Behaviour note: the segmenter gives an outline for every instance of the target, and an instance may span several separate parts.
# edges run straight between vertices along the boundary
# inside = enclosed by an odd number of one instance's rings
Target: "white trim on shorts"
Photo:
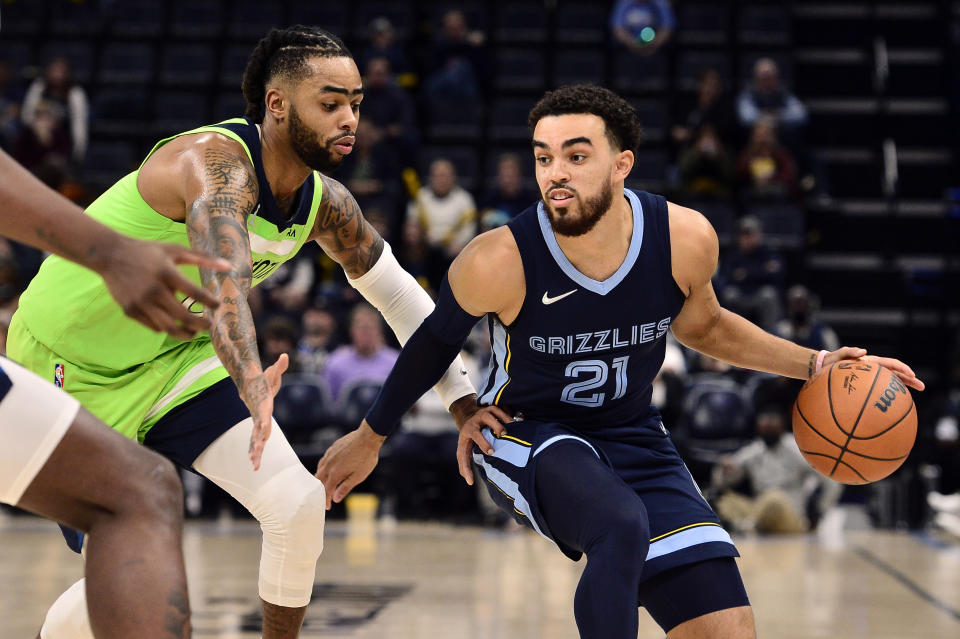
[[[80,405],[78,401],[52,384],[4,357],[0,357],[0,366],[10,379],[12,386],[0,402],[0,501],[16,505],[60,442],[79,411]],[[69,364],[64,374],[70,375]],[[51,379],[54,373],[51,369]]]

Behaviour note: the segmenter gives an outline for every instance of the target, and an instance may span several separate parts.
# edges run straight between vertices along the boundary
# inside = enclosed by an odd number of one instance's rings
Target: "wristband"
[[[815,365],[814,374],[815,375],[822,369],[824,358],[830,352],[826,350],[822,350],[818,353]]]

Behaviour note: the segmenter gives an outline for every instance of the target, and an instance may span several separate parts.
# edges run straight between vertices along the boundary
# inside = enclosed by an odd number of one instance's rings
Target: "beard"
[[[323,173],[328,173],[336,168],[341,164],[343,157],[337,157],[331,150],[333,143],[338,139],[346,134],[338,136],[324,143],[319,135],[306,126],[297,114],[295,107],[291,103],[289,125],[289,131],[292,148],[303,163],[313,170]]]
[[[599,194],[592,198],[581,200],[578,193],[573,192],[576,204],[565,209],[557,210],[553,208],[548,198],[542,198],[547,209],[551,225],[556,234],[571,237],[581,236],[593,229],[610,208],[613,200],[613,190],[611,182],[607,181]],[[567,186],[563,188],[570,190]]]

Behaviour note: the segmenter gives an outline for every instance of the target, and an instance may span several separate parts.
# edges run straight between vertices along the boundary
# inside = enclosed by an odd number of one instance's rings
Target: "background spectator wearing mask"
[[[726,145],[732,145],[738,142],[737,125],[735,112],[732,100],[724,90],[720,73],[715,68],[708,68],[701,71],[698,77],[697,93],[694,104],[689,107],[682,121],[671,129],[671,135],[675,144],[683,146],[690,142],[699,130],[709,124]]]
[[[383,143],[378,152],[385,150],[393,154],[392,160],[401,165],[405,158],[415,158],[419,138],[414,104],[407,91],[397,84],[393,75],[391,62],[386,57],[373,57],[365,64],[364,91],[364,98],[362,106],[362,118],[360,123],[377,142]]]
[[[748,146],[741,153],[738,163],[738,173],[747,195],[755,199],[785,199],[797,195],[798,185],[797,165],[791,153],[778,140],[773,118],[765,116],[755,122]]]
[[[56,57],[48,64],[43,75],[32,82],[25,95],[22,112],[22,118],[25,125],[31,126],[42,112],[41,105],[45,105],[57,126],[63,129],[69,141],[70,159],[79,166],[85,156],[89,138],[89,107],[86,93],[83,88],[73,82],[69,63],[66,58]]]
[[[445,102],[459,103],[478,100],[486,85],[486,67],[483,51],[485,36],[482,32],[470,30],[463,12],[456,10],[450,10],[443,15],[441,29],[434,41],[429,60],[432,64],[432,70],[426,82],[426,91],[429,98]]]
[[[392,23],[385,17],[381,16],[372,20],[369,26],[369,45],[365,48],[358,61],[360,68],[367,69],[372,60],[378,58],[386,59],[394,72],[402,76],[411,73],[411,68],[403,48],[396,40],[396,34]],[[404,78],[404,85],[406,85],[406,78]]]
[[[337,321],[333,314],[323,308],[310,307],[305,310],[302,317],[302,336],[297,346],[296,358],[302,371],[307,373],[320,374],[323,370],[333,346],[337,328]]]
[[[408,206],[407,219],[419,224],[425,235],[428,244],[443,251],[448,260],[452,260],[459,252],[476,234],[476,206],[472,195],[457,184],[457,177],[454,165],[448,159],[437,159],[430,164],[429,184],[420,188],[415,199]]]
[[[780,72],[776,62],[769,58],[760,58],[754,65],[752,84],[743,90],[738,98],[737,105],[738,116],[742,126],[747,129],[752,129],[763,116],[769,116],[780,135],[789,146],[798,142],[799,131],[806,123],[808,118],[807,111],[802,102],[781,84]]]
[[[686,196],[720,199],[730,196],[734,181],[734,169],[732,160],[727,152],[723,142],[712,125],[707,124],[701,127],[692,143],[680,156],[678,165],[681,181],[681,187]]]
[[[716,278],[716,288],[722,305],[752,320],[766,330],[773,330],[781,315],[785,270],[783,258],[778,252],[765,244],[761,226],[757,219],[749,216],[740,219],[734,251],[722,259]]]
[[[839,498],[843,486],[819,475],[803,458],[788,426],[788,412],[780,405],[768,405],[759,409],[756,418],[757,439],[721,461],[714,469],[712,491],[724,491],[716,501],[717,513],[737,530],[743,532],[755,531],[761,533],[805,533]],[[743,481],[749,484],[753,496],[748,496],[727,489]],[[806,517],[808,500],[819,491],[819,497],[813,509],[814,523]]]
[[[811,349],[833,351],[840,347],[840,341],[834,330],[819,318],[817,312],[817,302],[808,289],[801,285],[796,285],[788,289],[786,296],[786,307],[785,318],[777,324],[777,334],[784,338]]]

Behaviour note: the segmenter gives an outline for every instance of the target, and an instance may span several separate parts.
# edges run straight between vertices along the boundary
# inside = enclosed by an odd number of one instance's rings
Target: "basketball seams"
[[[814,427],[812,423],[806,418],[801,409],[798,400],[795,404],[797,413],[810,429],[826,441],[835,446],[842,449],[843,446],[835,442],[826,436]],[[845,432],[841,430],[845,434]]]
[[[842,464],[851,470],[865,482],[863,483],[869,483],[869,480],[865,477],[855,468],[849,464],[838,459],[830,455],[824,453],[820,453],[812,451],[808,451],[801,449],[801,452],[806,455],[822,457],[833,459],[837,462],[837,465]],[[831,476],[835,472],[836,468],[831,472]]]
[[[861,419],[874,388],[883,368],[877,364],[877,371],[870,387],[864,397],[863,403],[857,418],[852,427],[847,440],[838,455],[834,466],[829,475],[831,478],[839,466],[843,455],[848,449],[849,444],[854,435],[855,430]],[[832,399],[832,391],[830,383],[830,379],[828,376],[828,394],[831,413],[834,414],[834,419],[836,422]],[[832,376],[833,367],[831,365],[830,374]],[[838,428],[841,426],[837,423]]]
[[[903,416],[897,420],[892,424],[883,430],[873,435],[867,436],[855,436],[851,434],[851,439],[860,441],[864,441],[876,438],[886,433],[898,425],[914,411],[915,403],[911,394],[910,398],[911,402],[910,406]]]

